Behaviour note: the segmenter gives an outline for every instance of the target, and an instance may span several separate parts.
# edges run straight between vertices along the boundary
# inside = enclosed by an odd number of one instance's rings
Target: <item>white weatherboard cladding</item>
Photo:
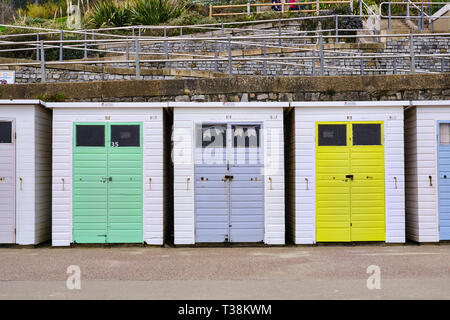
[[[403,128],[403,107],[399,105],[391,107],[385,106],[354,106],[328,107],[324,106],[308,107],[295,107],[295,155],[296,189],[295,244],[312,244],[316,242],[316,205],[315,174],[315,123],[321,121],[384,121],[385,155],[385,193],[386,243],[401,243],[405,241],[404,185],[404,151]],[[394,176],[397,178],[397,188],[395,188]],[[308,186],[304,179],[308,179]]]
[[[264,193],[265,221],[265,227],[264,244],[285,244],[284,195],[284,155],[283,132],[283,109],[279,107],[265,107],[257,108],[214,106],[209,107],[206,103],[199,107],[184,107],[177,104],[174,109],[173,155],[174,163],[174,212],[175,244],[195,244],[194,177],[194,132],[195,124],[205,122],[213,123],[242,122],[248,122],[263,123],[263,134],[265,189]],[[268,177],[272,177],[272,190],[268,181]]]
[[[48,239],[49,239],[50,211],[48,205],[50,198],[50,191],[49,184],[41,184],[49,174],[48,168],[50,165],[49,158],[50,148],[42,147],[51,143],[48,140],[51,129],[50,121],[51,117],[50,113],[45,111],[42,106],[26,101],[9,101],[4,103],[0,103],[0,118],[5,118],[14,119],[15,123],[15,131],[17,136],[15,148],[16,168],[15,178],[16,196],[16,211],[15,215],[16,223],[16,243],[23,245],[37,244]],[[36,163],[36,159],[41,159],[37,162]]]
[[[74,122],[143,122],[143,242],[160,246],[163,242],[163,112],[162,108],[134,108],[130,107],[124,108],[100,108],[95,106],[91,108],[83,108],[69,107],[53,109],[53,175],[52,182],[53,198],[52,209],[53,213],[52,222],[52,246],[68,246],[72,241],[72,178],[73,126]]]
[[[406,162],[407,184],[407,197],[406,234],[409,239],[420,242],[439,242],[438,184],[437,159],[437,121],[450,121],[450,102],[439,105],[431,106],[418,106],[406,111],[406,115],[405,138],[408,146]],[[429,176],[432,176],[433,183],[431,187],[429,181]]]

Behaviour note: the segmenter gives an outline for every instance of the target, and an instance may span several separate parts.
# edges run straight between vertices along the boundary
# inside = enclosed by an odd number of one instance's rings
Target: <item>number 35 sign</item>
[[[3,71],[4,70],[0,70],[0,84],[14,84],[15,82],[15,71],[11,71],[7,70]]]

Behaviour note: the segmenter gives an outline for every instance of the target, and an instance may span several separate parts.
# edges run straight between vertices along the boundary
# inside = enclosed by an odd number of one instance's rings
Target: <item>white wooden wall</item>
[[[50,161],[49,154],[51,137],[49,133],[51,129],[50,120],[50,113],[46,112],[42,106],[31,104],[0,104],[0,118],[10,118],[15,119],[16,133],[17,137],[16,142],[16,244],[27,245],[37,244],[50,238],[50,209],[48,206],[50,202],[49,171]],[[46,175],[47,179],[47,184],[44,183]],[[20,178],[22,178],[22,188],[20,182]]]
[[[143,242],[154,245],[163,245],[163,123],[162,108],[158,107],[141,108],[121,107],[71,108],[63,107],[53,109],[53,168],[52,189],[53,193],[52,214],[52,245],[57,246],[68,246],[72,241],[72,182],[73,122],[143,122]],[[62,186],[62,179],[65,180],[64,192]],[[151,189],[149,183],[150,177],[152,180]],[[106,116],[110,116],[109,120],[105,120]]]
[[[174,161],[174,224],[175,244],[195,244],[194,177],[194,132],[195,124],[203,121],[224,122],[263,122],[265,177],[265,236],[264,243],[269,244],[285,244],[285,236],[284,179],[284,156],[283,133],[283,106],[288,107],[288,103],[273,103],[271,108],[269,103],[260,103],[257,108],[228,104],[215,103],[209,104],[185,104],[174,104],[174,131],[173,135],[174,145],[173,157]],[[269,176],[273,178],[272,191],[267,180]],[[189,190],[187,186],[186,179],[190,179]]]
[[[35,110],[35,184],[35,208],[36,212],[35,217],[35,242],[38,243],[50,240],[51,234],[51,181],[52,141],[52,111],[36,105]]]
[[[384,107],[370,106],[335,106],[331,106],[295,107],[295,113],[296,183],[296,193],[295,244],[312,244],[316,242],[316,206],[315,173],[315,123],[321,121],[384,121],[385,149],[385,192],[386,198],[385,202],[386,214],[386,242],[401,243],[405,241],[404,179],[404,151],[403,128],[403,106]],[[395,190],[394,177],[398,178],[398,188]],[[309,179],[309,186],[307,191],[305,178]]]
[[[418,106],[406,112],[405,138],[408,148],[406,154],[406,171],[407,177],[406,198],[407,202],[406,211],[406,232],[409,239],[420,242],[435,242],[439,241],[438,184],[437,161],[437,120],[450,121],[450,103],[437,105],[430,102],[430,106]],[[433,178],[433,187],[429,183],[429,175]]]

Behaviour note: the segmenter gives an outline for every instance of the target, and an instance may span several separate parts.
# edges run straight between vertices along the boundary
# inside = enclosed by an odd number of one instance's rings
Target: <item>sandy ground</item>
[[[185,248],[126,247],[101,248],[97,247],[53,248],[46,246],[35,248],[0,248],[0,299],[450,299],[450,244],[437,245],[380,245],[279,247]],[[68,266],[78,266],[81,273],[80,282],[81,289],[67,289],[67,280],[72,274],[67,273]],[[370,265],[378,266],[380,271],[380,289],[368,290],[367,281],[371,274],[366,272]]]

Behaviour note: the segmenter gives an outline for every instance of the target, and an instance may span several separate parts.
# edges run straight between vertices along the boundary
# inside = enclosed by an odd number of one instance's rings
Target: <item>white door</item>
[[[14,121],[11,119],[4,119],[0,118],[0,243],[15,243],[15,143],[14,134],[15,130]]]

